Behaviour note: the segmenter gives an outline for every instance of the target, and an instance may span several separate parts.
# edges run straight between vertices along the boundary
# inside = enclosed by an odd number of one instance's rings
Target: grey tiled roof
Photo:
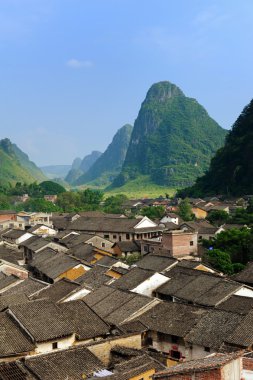
[[[6,276],[6,277],[0,280],[0,291],[2,291],[7,287],[15,283],[16,282],[20,282],[20,279],[17,277],[13,275],[9,275],[11,276]]]
[[[4,293],[0,295],[0,311],[2,311],[8,307],[12,305],[21,304],[29,301],[29,298],[23,293],[16,293],[9,295],[7,295]]]
[[[50,285],[39,292],[32,298],[34,299],[38,299],[45,298],[49,299],[53,302],[58,302],[70,294],[75,290],[79,288],[80,288],[80,284],[77,283],[64,278],[55,283]]]
[[[253,285],[253,262],[249,262],[245,268],[240,272],[233,276],[233,279],[240,282],[245,283],[252,285]]]
[[[159,332],[170,335],[174,335],[180,337],[185,337],[188,333],[195,325],[201,317],[206,311],[201,308],[183,304],[171,302],[163,302],[156,305],[151,309],[147,311],[139,317],[137,317],[133,320],[139,320],[151,330]]]
[[[30,338],[23,331],[14,321],[8,314],[4,313],[0,313],[0,357],[15,355],[26,353],[33,350],[35,347]]]
[[[22,366],[20,362],[6,362],[0,364],[0,380],[33,380],[36,378]]]
[[[128,290],[133,289],[141,283],[151,277],[155,272],[156,271],[151,270],[143,269],[136,267],[131,269],[128,273],[124,275],[113,283],[113,287]]]
[[[110,330],[110,326],[100,317],[87,305],[81,300],[77,300],[63,303],[59,305],[60,309],[63,311],[69,322],[69,323],[73,324],[73,327],[79,340],[84,340],[98,337],[103,336],[109,334]]]
[[[185,340],[191,343],[204,347],[209,347],[218,350],[222,344],[230,335],[241,322],[243,317],[238,314],[224,311],[220,310],[210,310],[207,314],[203,315],[194,327],[185,338]]]
[[[55,279],[60,275],[70,269],[75,267],[76,265],[80,264],[80,262],[71,257],[64,253],[60,253],[52,254],[52,258],[46,258],[43,253],[39,253],[39,256],[38,256],[41,260],[36,259],[32,261],[30,265],[34,268],[48,277],[52,279]]]
[[[234,312],[239,314],[246,315],[249,311],[253,309],[253,298],[249,297],[247,297],[234,295],[229,298],[217,306],[217,309]]]
[[[108,272],[108,267],[100,266],[99,264],[89,270],[77,279],[76,278],[76,282],[80,283],[82,285],[86,285],[91,288],[95,289],[104,284],[110,280],[111,280],[111,277],[106,275],[107,270]]]
[[[143,258],[136,263],[137,266],[143,269],[148,269],[153,270],[159,272],[164,271],[164,270],[172,265],[177,262],[177,260],[171,257],[161,256],[149,254]]]
[[[234,332],[231,333],[230,337],[227,338],[226,342],[230,344],[235,345],[242,347],[245,347],[252,346],[253,342],[253,310],[251,310],[242,320],[234,331]]]
[[[184,363],[173,366],[166,370],[159,373],[154,376],[154,379],[164,378],[165,375],[172,376],[178,374],[189,374],[203,371],[207,371],[210,369],[219,368],[223,366],[232,360],[236,359],[242,354],[237,352],[233,353],[235,352],[227,354],[217,354],[209,356],[208,357],[195,360],[188,361]]]
[[[61,380],[65,379],[78,380],[85,378],[84,376],[90,377],[95,372],[101,370],[105,367],[96,356],[89,351],[86,347],[79,346],[70,349],[32,357],[25,360],[25,366],[31,370],[39,379],[48,380]]]
[[[31,277],[21,281],[15,286],[14,286],[7,290],[2,294],[6,295],[10,295],[19,293],[23,293],[27,296],[29,297],[31,296],[38,291],[48,286],[48,284],[38,280]]]
[[[28,303],[12,306],[10,308],[11,313],[13,313],[16,318],[22,324],[35,340],[37,342],[41,342],[59,338],[71,335],[74,331],[72,324],[68,321],[61,309],[56,305],[49,301],[43,300],[37,301],[31,301]]]

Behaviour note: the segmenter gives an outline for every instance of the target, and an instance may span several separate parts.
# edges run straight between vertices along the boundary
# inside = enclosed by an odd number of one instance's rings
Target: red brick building
[[[242,370],[242,352],[233,352],[235,353],[223,354],[217,354],[211,355],[205,358],[191,361],[187,362],[174,366],[163,372],[158,373],[153,376],[153,380],[233,380],[243,380]]]

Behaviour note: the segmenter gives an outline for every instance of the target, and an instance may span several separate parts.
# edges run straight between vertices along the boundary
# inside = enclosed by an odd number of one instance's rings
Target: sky
[[[82,157],[94,150],[104,151],[119,128],[127,123],[133,124],[149,87],[156,82],[167,80],[179,86],[187,96],[195,98],[222,127],[229,129],[253,95],[253,0],[65,0],[0,0],[0,138],[8,137],[22,149],[38,165],[71,164],[75,157]]]

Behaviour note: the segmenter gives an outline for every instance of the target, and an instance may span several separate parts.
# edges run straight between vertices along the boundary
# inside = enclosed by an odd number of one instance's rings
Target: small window
[[[190,241],[190,246],[193,246],[194,242],[192,241]]]
[[[127,232],[126,237],[126,239],[129,240],[130,238],[130,236]]]
[[[104,237],[105,239],[109,239],[109,234],[104,234]]]
[[[199,240],[202,240],[202,236],[199,236]]]
[[[19,227],[22,227],[22,224],[19,224]]]
[[[173,335],[172,334],[171,339],[172,343],[176,343],[174,344],[178,343],[178,337]]]
[[[204,347],[204,351],[209,352],[210,352],[210,347]]]
[[[117,235],[113,235],[113,239],[117,239]]]
[[[148,252],[148,246],[146,245],[144,245],[144,252]]]
[[[52,342],[52,349],[57,349],[58,347],[58,342],[54,342],[53,344]]]
[[[179,360],[181,357],[181,353],[180,352],[175,350],[171,350],[170,352],[170,356],[174,359]]]
[[[101,245],[103,247],[105,247],[105,243],[103,241]]]

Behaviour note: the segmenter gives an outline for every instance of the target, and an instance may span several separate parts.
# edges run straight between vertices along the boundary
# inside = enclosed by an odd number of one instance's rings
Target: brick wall
[[[244,370],[253,371],[253,358],[249,358],[245,357],[243,359],[243,368]]]
[[[220,369],[213,369],[215,370],[211,370],[204,372],[200,372],[193,374],[181,374],[169,376],[159,377],[159,380],[223,380],[222,378],[222,374]]]

